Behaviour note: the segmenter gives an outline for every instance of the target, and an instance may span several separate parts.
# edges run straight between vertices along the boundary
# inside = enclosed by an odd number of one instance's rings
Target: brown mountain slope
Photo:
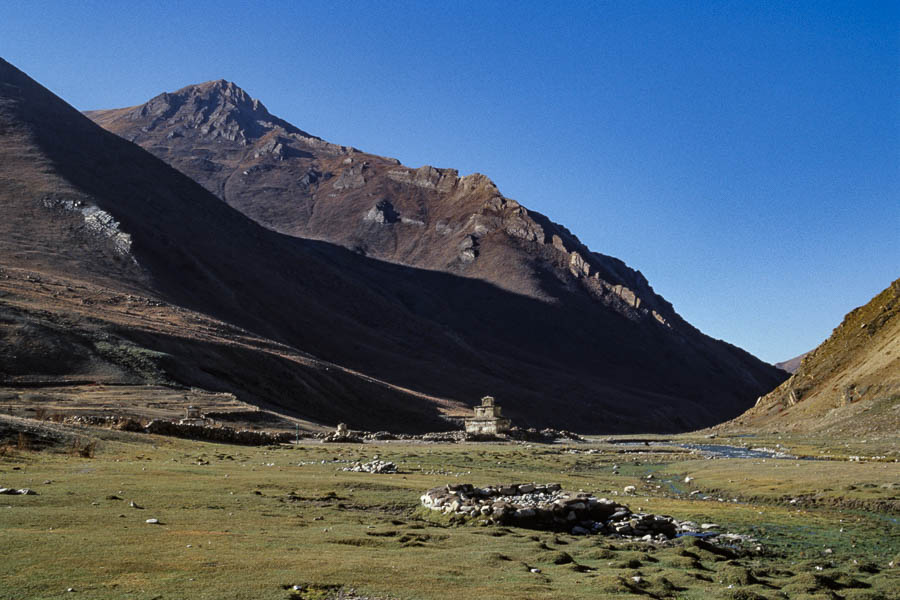
[[[234,392],[239,398],[324,423],[346,420],[359,427],[435,428],[442,412],[453,411],[489,392],[500,397],[510,415],[524,425],[569,427],[585,431],[674,430],[711,424],[738,413],[748,400],[778,383],[778,373],[737,348],[705,337],[676,317],[662,300],[632,301],[624,287],[601,293],[603,283],[589,271],[556,248],[557,263],[533,254],[506,255],[521,239],[506,232],[519,212],[480,176],[452,180],[458,194],[469,187],[503,203],[490,224],[507,223],[502,231],[479,228],[475,256],[495,256],[494,269],[523,260],[536,265],[504,287],[458,272],[423,269],[373,259],[332,244],[283,235],[257,225],[142,149],[102,130],[7,63],[0,63],[0,205],[6,218],[0,222],[2,336],[0,375],[12,382],[73,380],[144,381],[184,384]],[[229,111],[199,125],[228,148],[268,127],[269,121],[234,128],[228,118],[247,120],[245,113]],[[352,179],[358,153],[333,147],[272,118],[281,135],[303,137],[308,154],[318,145],[349,170],[320,180]],[[382,204],[366,224],[414,226]],[[643,279],[613,258],[603,264],[620,269],[636,290]],[[261,105],[250,101],[245,110],[262,111]],[[660,320],[644,307],[659,307]]]
[[[408,168],[391,159],[328,143],[270,115],[263,105],[234,84],[221,80],[187,87],[173,93],[163,93],[141,106],[107,111],[90,111],[85,114],[107,129],[138,144],[198,182],[232,206],[268,228],[294,236],[331,241],[365,255],[389,261],[476,278],[526,296],[552,302],[567,292],[579,291],[633,320],[655,320],[671,329],[692,330],[649,285],[644,277],[617,259],[594,253],[563,227],[505,197],[489,179],[479,174],[459,178],[455,169]]]
[[[230,82],[218,80],[165,93],[138,107],[86,113],[104,127],[137,143],[191,177],[231,205],[267,227],[286,234],[335,242],[361,255],[484,281],[515,293],[557,306],[575,326],[557,345],[552,340],[569,328],[563,322],[542,331],[537,323],[518,320],[510,327],[528,331],[524,342],[530,346],[543,337],[544,351],[565,363],[584,362],[590,371],[600,368],[606,378],[618,379],[633,367],[646,372],[678,370],[676,388],[668,387],[666,393],[716,400],[737,407],[748,400],[742,396],[750,388],[767,391],[785,376],[734,347],[709,339],[679,317],[670,304],[654,292],[640,272],[628,268],[622,261],[590,251],[567,229],[501,195],[490,179],[478,174],[460,178],[453,169],[409,168],[394,160],[325,142],[269,114],[263,105]],[[587,327],[596,334],[585,334],[585,324],[609,318],[611,312],[623,316],[656,341],[638,342],[618,337],[619,326]],[[660,354],[661,347],[674,343],[674,347]]]
[[[867,304],[850,312],[827,340],[805,356],[793,376],[769,394],[759,399],[755,406],[736,419],[719,427],[726,430],[805,431],[856,433],[878,432],[895,433],[900,430],[900,280],[896,280]]]
[[[440,427],[439,408],[453,404],[332,365],[296,349],[305,343],[321,355],[376,356],[383,360],[383,370],[408,368],[410,353],[436,362],[439,358],[414,342],[422,335],[436,335],[434,326],[418,320],[383,297],[399,290],[371,290],[353,278],[400,279],[343,250],[273,234],[228,208],[201,187],[137,147],[107,133],[7,63],[0,60],[0,324],[0,380],[22,386],[52,381],[153,382],[178,383],[231,391],[248,400],[331,423],[366,415],[365,425],[384,428],[397,420],[402,428]],[[397,324],[388,335],[357,318],[359,302],[367,305],[386,322]],[[361,273],[344,276],[341,261],[353,263]]]

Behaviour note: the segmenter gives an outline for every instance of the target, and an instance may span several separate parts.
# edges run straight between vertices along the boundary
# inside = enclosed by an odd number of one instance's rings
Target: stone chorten
[[[481,405],[474,407],[474,416],[466,419],[465,424],[467,433],[476,434],[498,434],[508,432],[511,426],[511,422],[508,418],[502,417],[501,408],[495,404],[494,398],[490,396],[484,396],[481,401]]]
[[[185,408],[185,417],[179,421],[179,424],[199,425],[203,425],[207,422],[205,418],[202,414],[201,407],[190,405]]]

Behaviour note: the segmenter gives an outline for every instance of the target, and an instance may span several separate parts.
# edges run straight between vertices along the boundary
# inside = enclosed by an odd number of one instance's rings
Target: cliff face
[[[740,417],[721,427],[735,429],[746,429],[837,432],[846,433],[896,433],[900,428],[900,280],[896,280],[867,304],[850,312],[827,340],[814,350],[805,355],[793,375],[776,389],[758,400],[755,406]]]
[[[276,118],[232,83],[218,81],[164,94],[139,107],[90,113],[98,123],[150,150],[183,173],[95,125],[7,63],[0,63],[0,197],[5,218],[0,223],[0,248],[4,349],[0,361],[3,377],[19,381],[67,378],[168,382],[233,392],[242,399],[329,424],[344,420],[359,428],[435,429],[444,413],[457,414],[486,393],[494,394],[515,423],[530,426],[557,426],[587,432],[690,429],[735,416],[784,375],[733,346],[706,337],[681,319],[638,273],[616,259],[591,252],[564,228],[508,199],[483,175],[460,177],[454,170],[404,167],[393,160],[328,143]],[[54,351],[46,354],[33,344],[36,337]]]

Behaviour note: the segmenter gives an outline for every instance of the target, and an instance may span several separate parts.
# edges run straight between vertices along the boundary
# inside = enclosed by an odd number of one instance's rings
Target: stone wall
[[[529,528],[568,531],[576,535],[599,534],[617,537],[662,542],[673,538],[680,534],[692,534],[700,532],[703,527],[689,521],[678,521],[672,517],[633,512],[625,505],[603,498],[597,498],[589,493],[564,491],[559,484],[542,484],[527,483],[479,487],[468,484],[452,484],[430,489],[421,496],[421,503],[429,509],[481,520],[487,524],[511,525]],[[705,535],[716,535],[711,531]]]
[[[206,441],[245,445],[263,445],[283,443],[288,443],[296,439],[296,433],[290,432],[273,433],[261,431],[239,430],[229,427],[215,427],[191,424],[183,424],[162,420],[155,420],[145,425],[134,419],[126,417],[75,416],[64,419],[63,423],[74,424],[82,424],[107,427],[120,430],[169,436]]]

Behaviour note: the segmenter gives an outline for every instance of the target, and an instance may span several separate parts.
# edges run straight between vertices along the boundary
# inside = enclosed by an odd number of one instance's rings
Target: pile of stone
[[[549,444],[559,440],[567,440],[579,442],[585,442],[586,440],[578,434],[565,430],[558,430],[550,428],[539,430],[532,428],[523,429],[514,426],[507,434],[509,439],[523,441]]]
[[[322,432],[310,435],[324,442],[337,443],[357,443],[365,441],[378,441],[391,440],[414,441],[441,443],[457,443],[477,441],[505,441],[514,440],[549,444],[559,440],[586,441],[572,432],[549,429],[540,430],[512,428],[507,434],[473,434],[460,430],[414,434],[393,433],[386,431],[373,431],[356,430],[343,433],[336,431],[326,433]]]
[[[451,484],[431,489],[421,496],[421,502],[426,508],[452,514],[481,519],[488,524],[512,525],[531,528],[569,531],[576,535],[598,534],[647,541],[666,541],[681,534],[697,532],[698,528],[694,522],[680,522],[671,517],[644,513],[634,513],[626,506],[604,498],[597,498],[588,493],[564,491],[559,484],[539,484],[528,483],[479,487],[468,484]]]
[[[482,438],[477,438],[463,431],[457,431],[435,432],[423,434],[412,434],[394,433],[386,431],[377,431],[373,432],[362,430],[358,431],[354,430],[343,434],[339,432],[319,433],[313,434],[312,437],[328,443],[359,443],[367,441],[381,441],[390,440],[455,443],[467,441],[477,441]],[[506,440],[504,436],[490,436],[492,440]]]
[[[349,429],[346,423],[339,423],[334,431],[324,435],[320,438],[323,443],[363,443],[363,440],[359,432],[355,432]]]
[[[396,464],[392,462],[375,459],[365,463],[357,462],[353,465],[342,469],[343,471],[358,472],[363,472],[379,474],[389,474],[398,472]]]
[[[320,438],[323,443],[364,443],[364,439],[355,432],[348,432],[344,433],[332,432],[325,435]]]
[[[28,488],[17,489],[13,488],[6,488],[0,487],[0,495],[35,495],[38,493]]]
[[[363,437],[365,440],[374,441],[395,440],[399,439],[397,434],[381,430],[383,431],[369,432],[365,433]]]

